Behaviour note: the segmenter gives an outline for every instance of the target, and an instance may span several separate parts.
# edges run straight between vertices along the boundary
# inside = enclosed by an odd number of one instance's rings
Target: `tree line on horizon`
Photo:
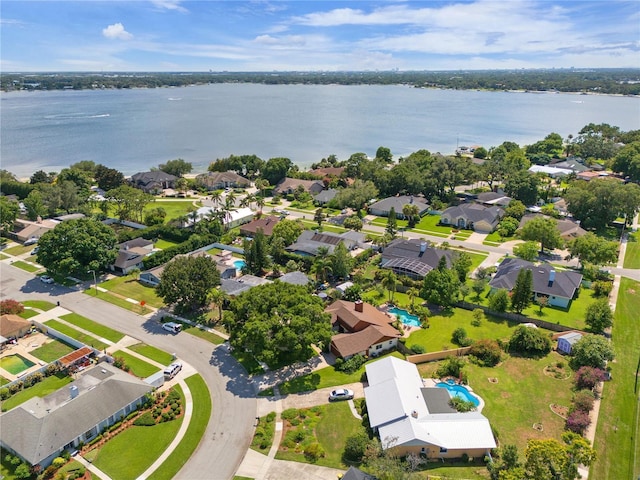
[[[467,70],[443,71],[348,71],[326,72],[127,72],[116,72],[100,73],[90,72],[5,73],[0,80],[0,89],[4,91],[25,90],[49,90],[72,89],[77,90],[103,88],[113,89],[174,87],[198,84],[227,83],[253,83],[275,85],[281,84],[354,85],[407,85],[419,88],[439,88],[448,89],[502,91],[518,90],[540,92],[568,92],[634,95],[640,95],[640,69],[543,69],[539,70],[485,70],[481,71]]]

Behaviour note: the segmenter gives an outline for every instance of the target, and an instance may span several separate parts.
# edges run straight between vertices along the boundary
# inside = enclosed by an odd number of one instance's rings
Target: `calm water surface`
[[[127,175],[146,170],[170,159],[181,158],[193,163],[196,170],[203,172],[211,161],[234,154],[255,154],[264,159],[283,156],[304,167],[332,153],[345,160],[353,153],[364,152],[372,157],[379,146],[389,147],[396,158],[421,149],[449,154],[459,145],[483,145],[488,148],[509,140],[523,145],[539,140],[551,132],[576,135],[589,122],[614,124],[623,130],[640,129],[640,99],[625,97],[416,89],[404,86],[325,86],[234,84],[216,84],[191,87],[129,90],[24,92],[1,94],[0,99],[0,159],[2,167],[22,177],[31,175],[35,170],[56,171],[80,160],[92,160],[120,170]]]

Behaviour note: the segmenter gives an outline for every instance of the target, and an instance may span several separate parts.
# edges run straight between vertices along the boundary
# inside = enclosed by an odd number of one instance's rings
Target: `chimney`
[[[426,251],[428,244],[426,241],[422,241],[420,245],[420,252],[421,254],[426,252]]]
[[[73,399],[77,397],[79,392],[78,391],[78,387],[74,385],[73,385],[69,387],[70,393],[70,398]]]
[[[551,269],[549,273],[549,278],[548,285],[549,287],[553,286],[553,284],[555,280],[555,275],[556,273],[554,269]]]
[[[362,313],[363,311],[363,302],[362,300],[358,300],[354,303],[355,307],[355,311]]]

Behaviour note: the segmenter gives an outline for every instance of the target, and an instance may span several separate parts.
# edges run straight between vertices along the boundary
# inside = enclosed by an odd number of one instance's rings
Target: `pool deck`
[[[438,383],[447,381],[445,379],[422,378],[424,388],[441,388],[436,386]],[[458,384],[464,387],[471,393],[479,400],[479,404],[476,408],[476,411],[480,412],[484,409],[485,404],[484,400],[476,393],[473,390],[470,386],[466,385]]]
[[[28,353],[47,342],[48,337],[40,332],[26,335],[18,340],[17,344],[10,344],[0,352],[0,358],[3,358],[12,355],[18,354],[24,358],[35,364],[31,367],[26,369],[15,375],[1,368],[0,369],[0,375],[10,381],[13,381],[39,369],[48,364]]]

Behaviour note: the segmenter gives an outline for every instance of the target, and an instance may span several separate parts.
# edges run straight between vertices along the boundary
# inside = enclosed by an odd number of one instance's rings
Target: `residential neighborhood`
[[[449,157],[422,151],[394,161],[382,146],[374,159],[357,153],[347,159],[325,158],[303,171],[282,157],[264,161],[253,155],[216,159],[205,173],[193,174],[191,164],[178,158],[153,171],[103,178],[104,166],[85,161],[63,170],[54,184],[37,172],[27,182],[2,171],[0,274],[0,375],[2,475],[8,478],[212,478],[216,479],[385,478],[552,479],[548,448],[564,462],[563,479],[598,478],[623,456],[632,463],[638,424],[627,393],[632,391],[640,333],[635,322],[640,305],[639,186],[626,167],[624,142],[637,146],[637,134],[590,126],[614,146],[609,158],[568,154],[580,145],[549,135],[535,150],[507,142],[472,162],[480,146]],[[62,205],[55,189],[65,189],[75,201]],[[117,456],[130,448],[136,452],[125,466]],[[212,462],[219,468],[202,476],[202,467]],[[403,476],[384,477],[387,468]]]

